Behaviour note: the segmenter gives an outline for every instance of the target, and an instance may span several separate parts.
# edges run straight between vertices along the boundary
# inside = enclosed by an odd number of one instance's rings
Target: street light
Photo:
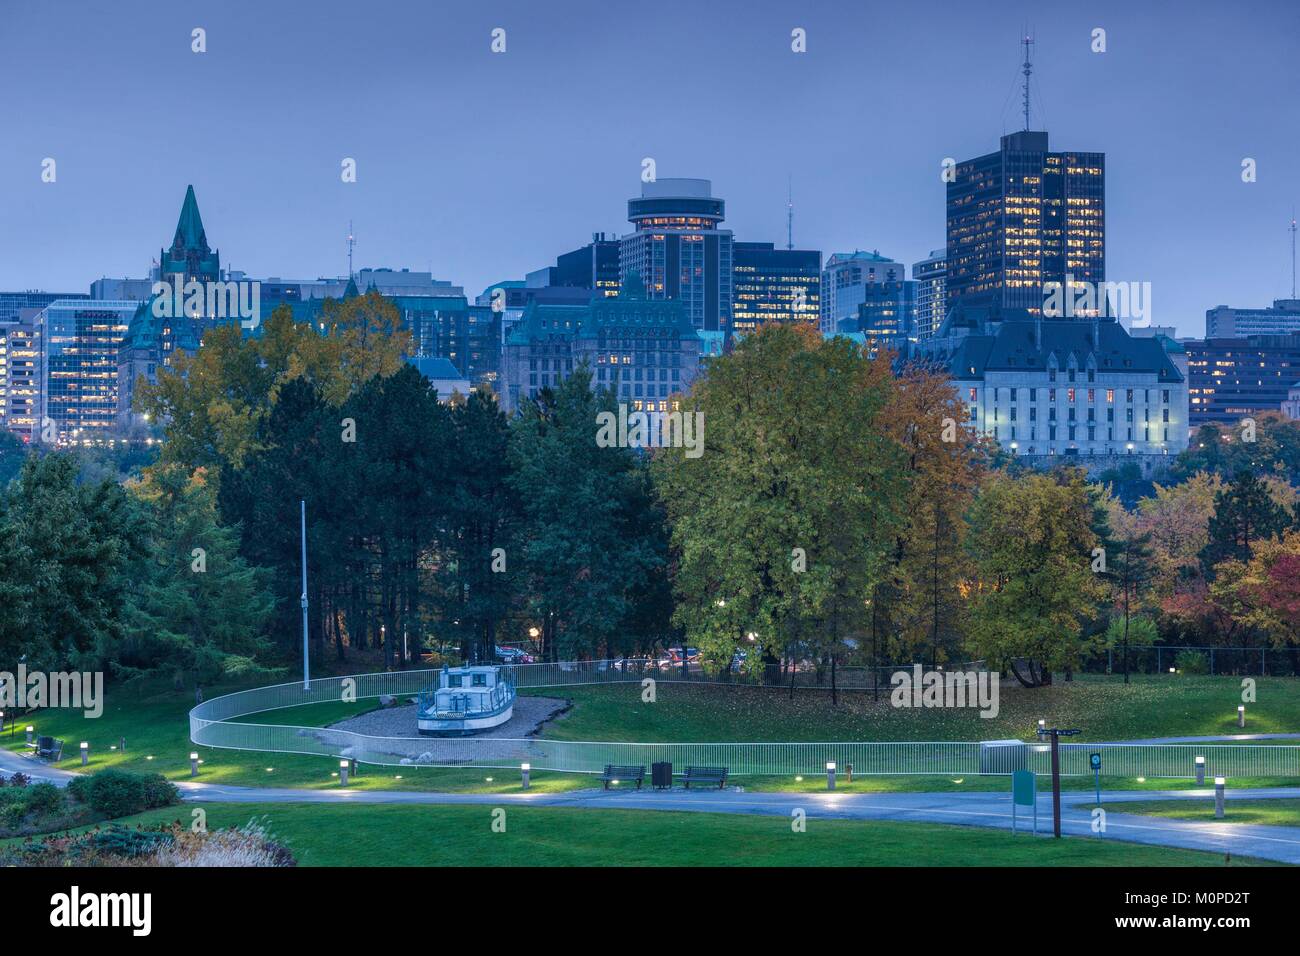
[[[1077,729],[1070,729],[1048,728],[1043,727],[1042,733],[1050,735],[1051,741],[1051,761],[1053,792],[1053,821],[1054,835],[1057,839],[1061,836],[1060,827],[1060,775],[1058,741],[1059,736],[1075,736],[1081,732]]]

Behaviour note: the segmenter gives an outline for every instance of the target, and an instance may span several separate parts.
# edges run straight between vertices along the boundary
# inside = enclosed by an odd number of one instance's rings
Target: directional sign
[[[1014,803],[1023,806],[1034,806],[1036,799],[1036,773],[1028,770],[1017,770],[1012,773],[1013,793]]]

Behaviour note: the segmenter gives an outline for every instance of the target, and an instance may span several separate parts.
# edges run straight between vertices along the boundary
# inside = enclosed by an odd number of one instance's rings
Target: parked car
[[[533,656],[518,648],[512,647],[503,647],[499,646],[494,649],[498,659],[507,664],[527,664],[534,663]]]

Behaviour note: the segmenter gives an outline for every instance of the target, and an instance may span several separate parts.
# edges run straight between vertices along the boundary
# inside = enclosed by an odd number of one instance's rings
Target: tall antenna
[[[1293,205],[1293,211],[1289,229],[1291,236],[1292,270],[1291,298],[1296,300],[1296,243],[1297,225],[1295,209]]]
[[[787,222],[787,250],[793,250],[793,241],[792,237],[793,219],[792,188],[792,176],[788,176]]]
[[[355,240],[352,221],[350,219],[347,238],[348,253],[349,279],[354,278],[353,263],[353,249],[355,244]]]
[[[1030,128],[1030,77],[1032,72],[1031,47],[1035,40],[1027,31],[1022,42],[1025,48],[1025,59],[1022,70],[1024,78],[1023,100],[1024,128],[1027,132]]]

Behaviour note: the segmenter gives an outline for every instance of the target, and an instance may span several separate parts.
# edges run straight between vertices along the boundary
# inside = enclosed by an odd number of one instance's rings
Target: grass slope
[[[972,740],[1031,736],[1038,717],[1084,730],[1079,741],[1236,732],[1235,709],[1241,695],[1239,678],[1176,676],[1136,677],[1127,688],[1118,679],[1084,678],[1032,691],[1003,686],[999,717],[982,720],[974,710],[896,709],[861,692],[843,694],[838,708],[821,691],[797,691],[792,701],[784,690],[658,683],[656,703],[642,704],[640,685],[576,687],[563,691],[575,704],[565,716],[545,726],[544,736],[573,740],[718,741]],[[188,713],[194,698],[164,683],[107,687],[102,717],[88,720],[78,711],[44,710],[19,719],[19,729],[27,723],[66,742],[63,769],[80,770],[76,746],[82,739],[91,743],[90,771],[110,766],[161,773],[172,780],[189,779]],[[201,780],[232,785],[320,788],[337,785],[337,762],[329,758],[197,748],[202,757]],[[508,792],[519,787],[514,771],[364,767],[353,783],[363,789]],[[1249,732],[1300,731],[1300,680],[1260,678],[1257,703],[1249,706]],[[241,718],[252,723],[318,726],[373,709],[375,700],[304,705]],[[1006,789],[1006,781],[966,778],[959,783],[942,777],[873,778],[855,780],[854,790]],[[540,792],[592,786],[590,776],[535,772],[531,783]],[[819,782],[763,778],[740,781],[752,789],[818,789]],[[1181,783],[1167,780],[1111,780],[1105,782],[1110,789],[1169,788]],[[0,736],[0,746],[24,752],[22,730]],[[1234,786],[1278,784],[1289,781],[1234,781]],[[1066,781],[1065,787],[1087,789],[1089,781]],[[126,753],[114,749],[122,735],[128,740]]]
[[[300,865],[325,866],[572,866],[576,865],[669,866],[1222,866],[1225,860],[1216,854],[1080,838],[1038,839],[978,828],[906,823],[808,819],[806,833],[794,833],[787,818],[714,814],[514,807],[507,809],[505,833],[492,832],[492,807],[328,806],[305,804],[208,805],[205,809],[209,829],[241,824],[261,817],[274,835],[292,849]],[[189,825],[191,805],[143,814],[117,821],[126,824],[163,822],[178,819]],[[1234,857],[1231,865],[1268,865]]]
[[[1300,827],[1300,799],[1235,800],[1229,795],[1225,802],[1225,816],[1221,821],[1214,818],[1214,797],[1208,797],[1203,801],[1170,800],[1164,801],[1121,802],[1110,804],[1107,809],[1115,813],[1131,813],[1177,819],[1232,824],[1259,824]]]

